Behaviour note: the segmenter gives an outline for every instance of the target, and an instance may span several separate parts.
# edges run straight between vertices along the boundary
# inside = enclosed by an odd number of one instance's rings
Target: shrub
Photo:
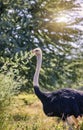
[[[16,92],[17,91],[18,93],[18,89],[15,88],[19,88],[19,84],[14,80],[13,75],[7,74],[8,75],[0,74],[0,125],[1,129],[0,127],[1,130],[4,124],[5,120],[7,120],[7,116],[8,116],[6,112],[8,107],[10,103],[10,101],[12,98],[12,97]]]

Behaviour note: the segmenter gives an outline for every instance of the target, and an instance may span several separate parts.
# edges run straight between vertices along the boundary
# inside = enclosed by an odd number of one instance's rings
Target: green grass
[[[0,130],[68,130],[68,128],[66,127],[64,127],[63,122],[59,120],[60,119],[53,117],[55,118],[45,116],[44,112],[43,114],[42,105],[40,101],[39,101],[35,95],[31,94],[26,94],[24,93],[14,97],[11,101],[10,107],[9,105],[7,108],[5,118],[3,126]],[[81,126],[81,130],[83,130],[83,126]]]

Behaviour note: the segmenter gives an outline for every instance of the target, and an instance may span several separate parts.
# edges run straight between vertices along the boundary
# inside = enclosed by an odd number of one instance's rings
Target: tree
[[[82,32],[81,28],[78,28],[79,23],[81,25],[82,18],[81,16],[77,18],[74,13],[74,12],[78,14],[75,9],[81,8],[80,7],[80,3],[78,8],[78,5],[73,1],[59,0],[53,1],[55,0],[45,0],[47,1],[41,0],[24,0],[11,0],[7,1],[3,0],[4,1],[1,1],[3,9],[3,11],[1,11],[0,24],[0,62],[1,72],[7,73],[11,71],[12,69],[12,74],[13,72],[15,76],[14,79],[22,83],[21,86],[21,90],[25,89],[25,88],[29,91],[31,91],[32,85],[32,79],[35,67],[35,59],[31,60],[27,57],[30,55],[28,55],[30,50],[36,47],[41,47],[43,51],[43,64],[40,77],[40,82],[41,86],[46,88],[47,89],[53,89],[61,87],[72,87],[73,85],[78,86],[76,85],[80,86],[83,84],[81,78],[82,80],[82,76],[81,73],[83,72],[82,63],[83,56],[82,53],[82,41],[79,39],[82,39]],[[71,13],[73,15],[70,15],[70,11]],[[65,20],[64,18],[65,15]],[[73,26],[75,25],[76,27]]]

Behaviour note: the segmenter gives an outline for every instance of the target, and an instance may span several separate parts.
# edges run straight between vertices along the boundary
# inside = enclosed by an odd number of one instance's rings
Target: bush
[[[19,83],[18,83],[14,80],[13,75],[7,74],[8,75],[0,74],[0,125],[1,129],[0,127],[1,130],[4,124],[5,120],[7,120],[7,113],[6,112],[8,107],[10,103],[10,99],[11,100],[13,95],[17,92],[18,92],[18,89],[15,88],[19,88]]]

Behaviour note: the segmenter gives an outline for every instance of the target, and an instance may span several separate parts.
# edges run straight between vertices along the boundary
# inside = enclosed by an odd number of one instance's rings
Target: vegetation
[[[81,24],[82,19],[80,15],[78,19],[76,16],[73,18],[74,14],[80,13],[75,11],[75,9],[80,9],[80,3],[78,7],[74,1],[69,0],[71,1],[62,0],[58,1],[50,0],[46,0],[46,2],[42,0],[35,1],[31,0],[32,1],[26,0],[6,0],[8,1],[2,0],[1,2],[0,29],[0,65],[1,69],[5,64],[6,68],[5,70],[5,67],[2,71],[6,71],[7,72],[11,70],[12,68],[12,71],[15,75],[15,79],[18,80],[18,77],[22,80],[21,85],[21,90],[27,89],[25,90],[29,91],[27,92],[32,91],[32,78],[34,71],[35,64],[36,60],[35,59],[31,60],[28,60],[28,55],[29,51],[36,47],[40,47],[43,51],[43,63],[40,80],[41,87],[43,88],[52,90],[56,88],[66,87],[73,87],[71,86],[77,87],[75,86],[81,87],[83,83],[82,81],[83,65],[82,67],[83,62],[82,47],[82,32],[81,28],[78,29],[78,23],[81,27],[82,22]],[[70,11],[73,16],[65,16],[69,15]],[[73,26],[74,24],[77,28],[74,28]],[[64,15],[65,19],[63,19]],[[61,16],[62,19],[60,19]],[[61,22],[59,21],[62,20]]]
[[[7,108],[7,106],[9,106],[12,99],[15,94],[16,96],[19,92],[19,88],[20,84],[15,81],[14,81],[13,77],[14,79],[13,75],[9,74],[5,75],[4,74],[0,74],[0,125],[1,127],[3,123],[6,115],[5,111]]]
[[[42,110],[42,107],[40,102],[34,94],[33,94],[21,93],[23,94],[19,94],[19,96],[14,96],[13,101],[11,101],[10,108],[8,105],[8,107],[5,112],[6,112],[6,115],[5,120],[3,124],[3,126],[2,128],[0,124],[1,129],[0,127],[0,129],[3,130],[51,130],[49,129],[56,130],[68,130],[68,126],[64,125],[64,123],[58,118],[54,118],[45,116]],[[81,130],[83,129],[83,127],[81,124]],[[74,130],[76,130],[75,127]]]
[[[42,112],[40,107],[41,107],[39,102],[34,95],[28,95],[33,92],[32,80],[35,69],[36,58],[31,59],[31,50],[36,47],[40,47],[43,52],[43,63],[40,75],[40,85],[43,90],[55,90],[59,88],[69,87],[72,88],[83,89],[83,42],[82,44],[83,38],[83,28],[82,30],[83,21],[82,23],[83,17],[81,11],[80,13],[82,7],[81,2],[77,2],[73,0],[45,0],[47,1],[41,0],[0,0],[0,124],[1,130],[42,130],[48,130],[52,129],[53,130],[57,130],[64,129],[62,122],[58,123],[55,118],[47,118]],[[23,94],[23,93],[27,92],[27,95]],[[82,130],[83,126],[81,126],[81,130]]]

